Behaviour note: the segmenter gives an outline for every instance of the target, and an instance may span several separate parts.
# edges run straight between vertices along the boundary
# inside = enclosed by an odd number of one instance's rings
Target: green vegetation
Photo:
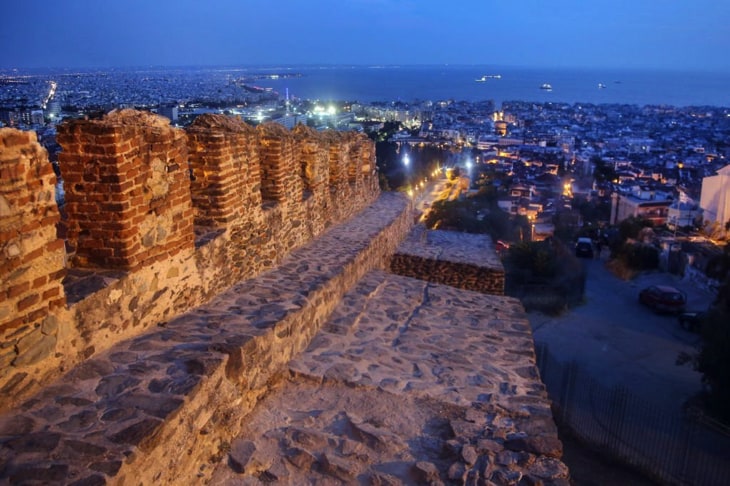
[[[410,185],[422,180],[433,172],[435,168],[453,156],[449,150],[428,145],[411,147],[394,142],[389,141],[392,136],[403,128],[399,122],[386,122],[381,130],[369,133],[369,137],[375,142],[376,156],[380,180],[380,186],[382,190],[404,190]],[[403,159],[407,152],[411,163],[408,167],[404,166]]]
[[[610,218],[611,208],[611,203],[606,201],[595,201],[589,200],[585,197],[581,196],[574,196],[571,203],[573,209],[578,211],[584,224],[589,224],[595,226],[608,222]]]
[[[530,226],[525,216],[512,216],[498,208],[495,203],[490,205],[488,194],[477,194],[476,196],[452,201],[443,200],[434,202],[424,221],[426,226],[431,229],[437,229],[487,234],[494,240],[518,241],[530,235]]]
[[[617,177],[616,171],[612,165],[602,160],[600,157],[596,156],[591,159],[591,161],[594,165],[594,173],[593,171],[594,178],[598,183],[609,182],[614,181]]]
[[[695,369],[703,375],[703,383],[707,384],[706,404],[711,414],[727,423],[730,423],[730,309],[727,292],[730,284],[727,279],[724,286],[726,294],[721,301],[709,311],[702,325],[702,346],[695,359]]]
[[[538,242],[524,242],[511,246],[504,262],[506,274],[505,294],[519,298],[527,310],[536,310],[551,315],[558,315],[570,306],[576,305],[582,301],[585,286],[586,274],[582,265],[569,249],[557,239],[552,239]]]
[[[629,217],[620,223],[608,241],[611,252],[610,268],[618,275],[626,279],[631,278],[638,272],[656,269],[659,264],[659,250],[651,243],[654,239],[654,232],[652,222],[640,217]]]

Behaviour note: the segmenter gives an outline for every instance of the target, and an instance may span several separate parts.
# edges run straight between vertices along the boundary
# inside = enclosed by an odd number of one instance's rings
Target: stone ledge
[[[306,350],[289,364],[290,379],[265,398],[245,420],[242,432],[233,444],[230,467],[221,463],[214,474],[212,484],[248,483],[263,478],[291,484],[315,484],[338,481],[368,484],[514,484],[524,478],[524,484],[568,485],[568,468],[561,462],[562,450],[547,394],[537,371],[531,330],[524,309],[516,299],[471,292],[373,270],[345,297]],[[245,441],[245,454],[235,453],[241,441]]]
[[[348,289],[369,270],[383,265],[410,228],[411,215],[408,200],[395,194],[386,194],[350,220],[332,228],[311,243],[295,251],[275,269],[238,284],[201,307],[163,323],[157,329],[120,344],[81,365],[18,408],[0,417],[0,478],[15,483],[99,484],[110,483],[196,482],[209,475],[211,458],[219,457],[223,446],[238,429],[239,421],[250,411],[295,354],[304,349]]]
[[[504,269],[500,260],[495,251],[490,237],[486,235],[436,230],[427,230],[419,224],[409,235],[397,250],[391,261],[390,269],[394,273],[472,291],[498,295],[504,295]]]

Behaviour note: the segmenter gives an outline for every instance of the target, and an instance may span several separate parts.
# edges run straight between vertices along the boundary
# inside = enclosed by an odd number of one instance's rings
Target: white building
[[[730,164],[717,171],[717,175],[703,178],[700,201],[700,206],[703,210],[704,221],[717,222],[723,227],[730,219]]]

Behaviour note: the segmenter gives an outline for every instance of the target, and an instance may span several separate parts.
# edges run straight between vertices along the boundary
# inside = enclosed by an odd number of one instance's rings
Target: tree
[[[623,244],[628,239],[637,239],[640,233],[643,228],[649,228],[653,227],[653,223],[647,219],[639,216],[639,217],[632,216],[620,222],[618,226],[620,239],[619,244]]]
[[[614,181],[617,177],[616,171],[612,165],[604,161],[600,157],[596,156],[591,159],[591,160],[594,165],[594,170],[593,174],[596,181],[600,183],[603,182],[610,182]]]
[[[698,351],[693,354],[681,353],[677,360],[680,365],[688,361],[696,371],[702,373],[702,381],[708,387],[705,396],[705,403],[708,411],[717,418],[730,424],[730,245],[726,244],[720,262],[715,262],[714,269],[717,273],[724,272],[720,279],[723,283],[713,304],[705,316],[701,324],[701,333],[702,343]]]

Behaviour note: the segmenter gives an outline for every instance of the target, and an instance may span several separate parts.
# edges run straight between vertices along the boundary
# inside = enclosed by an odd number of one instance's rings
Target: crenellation
[[[258,151],[252,151],[255,130],[239,120],[221,115],[205,115],[198,118],[187,131],[190,156],[191,186],[196,224],[214,227],[224,227],[254,211],[260,211],[260,194],[255,194],[254,186],[259,164]]]
[[[361,160],[360,159],[360,154],[361,148],[357,141],[353,139],[348,155],[347,176],[348,184],[356,186],[359,181]]]
[[[130,269],[145,264],[145,260],[133,255],[134,243],[130,241],[128,249],[108,248],[98,243],[118,239],[113,231],[90,231],[100,222],[114,216],[131,221],[133,225],[140,228],[138,238],[149,240],[150,226],[159,227],[170,240],[167,244],[176,244],[191,250],[193,246],[192,220],[180,228],[179,234],[170,232],[165,209],[170,209],[169,200],[180,196],[189,203],[190,194],[185,180],[187,175],[179,167],[186,165],[187,151],[185,134],[164,124],[164,119],[160,120],[151,115],[131,110],[123,110],[110,113],[100,120],[80,120],[59,126],[58,140],[64,151],[58,157],[63,175],[68,172],[74,181],[73,175],[82,174],[82,184],[70,184],[66,191],[68,218],[68,239],[75,250],[74,263],[78,266],[97,266]],[[101,203],[93,218],[87,218],[81,205],[94,200]],[[122,202],[128,198],[127,190],[133,198],[142,195],[142,200],[133,199],[137,206],[126,205]],[[141,212],[147,213],[145,220],[139,221],[135,216]],[[100,140],[107,142],[117,139],[118,145],[100,144]],[[74,140],[82,141],[80,145],[65,143]],[[78,152],[70,152],[69,148],[80,148]],[[147,258],[155,258],[155,253],[149,253]]]
[[[337,134],[327,134],[325,139],[327,140],[329,147],[329,185],[331,191],[336,192],[341,191],[344,184],[346,184],[346,158],[347,146],[346,141],[341,139]]]

